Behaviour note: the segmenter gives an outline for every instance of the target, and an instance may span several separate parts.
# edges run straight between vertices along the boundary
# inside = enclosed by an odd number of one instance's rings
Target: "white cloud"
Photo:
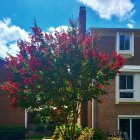
[[[47,33],[50,34],[50,33],[54,36],[52,37],[56,37],[55,34],[56,31],[59,32],[63,31],[61,32],[67,32],[67,31],[69,27],[65,25],[61,25],[63,26],[53,27],[48,28],[48,29]]]
[[[134,26],[132,24],[128,23],[127,26],[129,28],[133,28]]]
[[[55,28],[56,27],[51,27],[47,30],[50,32],[52,32],[59,31],[57,32],[63,31],[67,31],[68,27],[69,26],[62,25],[64,26],[59,26]]]
[[[91,8],[99,14],[100,18],[109,19],[110,19],[114,16],[118,17],[120,19],[118,20],[123,20],[130,19],[133,15],[135,12],[134,8],[134,4],[130,1],[132,0],[77,0],[79,1]]]
[[[18,53],[19,49],[17,46],[17,40],[19,40],[20,39],[29,41],[28,34],[25,30],[15,25],[12,25],[11,20],[10,18],[6,18],[2,20],[0,20],[0,57],[4,58],[8,55],[6,54],[9,53],[13,55],[16,55]],[[68,28],[68,26],[61,26],[57,27],[51,27],[47,30],[50,32],[58,31],[58,32],[62,31],[66,31]]]
[[[126,26],[129,28],[134,28],[135,24],[135,21],[133,20],[129,20],[128,24]]]
[[[19,50],[16,44],[17,40],[21,39],[26,40],[28,40],[28,34],[25,30],[20,28],[20,27],[13,25],[12,26],[11,20],[10,18],[6,18],[2,20],[0,20],[0,57],[4,57],[3,58],[7,56],[7,53],[9,53],[13,55],[16,55]]]

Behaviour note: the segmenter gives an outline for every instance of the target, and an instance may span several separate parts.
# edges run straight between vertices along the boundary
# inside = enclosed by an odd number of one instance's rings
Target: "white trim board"
[[[121,71],[124,72],[122,71],[127,72],[140,72],[140,66],[136,65],[124,65],[124,67],[119,70]]]
[[[118,115],[118,118],[140,118],[140,115]]]

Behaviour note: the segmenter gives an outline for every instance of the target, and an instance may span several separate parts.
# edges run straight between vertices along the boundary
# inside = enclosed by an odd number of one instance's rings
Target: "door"
[[[125,119],[120,119],[119,123],[120,129],[119,129],[121,133],[122,131],[122,134],[127,133],[127,135],[130,139],[130,119],[127,119],[123,118]]]
[[[132,119],[132,137],[136,139],[136,140],[140,140],[140,119]]]
[[[119,130],[124,133],[125,131],[127,133],[129,140],[140,140],[140,118],[120,118],[119,121]]]

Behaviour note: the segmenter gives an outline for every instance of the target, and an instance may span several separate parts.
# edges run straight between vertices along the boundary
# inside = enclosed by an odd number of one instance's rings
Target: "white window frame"
[[[134,56],[134,33],[133,32],[131,33],[121,32],[117,32],[116,39],[116,49],[117,53],[123,55],[125,58],[129,57],[128,58],[132,56]],[[130,37],[130,50],[120,50],[120,35],[129,35]]]
[[[120,98],[120,94],[119,83],[119,75],[116,76],[115,83],[115,102],[116,104],[123,103],[140,103],[140,93],[139,95],[140,91],[140,85],[139,87],[140,79],[140,66],[130,65],[126,65],[121,69],[119,70],[123,72],[122,73],[126,74],[127,75],[134,75],[133,81],[134,87],[133,85],[134,91],[134,95],[133,97],[135,98]]]
[[[131,100],[135,98],[135,91],[134,87],[135,79],[135,74],[129,73],[125,73],[121,75],[123,75],[130,76],[128,75],[133,76],[133,89],[126,89],[128,88],[124,89],[120,89],[119,87],[119,96],[120,100]],[[120,92],[132,92],[133,94],[133,98],[121,98],[120,96]],[[127,86],[127,82],[126,80],[126,84]],[[120,78],[121,74],[119,77]],[[119,80],[120,83],[120,79]],[[119,84],[119,83],[118,82],[118,84]]]
[[[132,140],[132,119],[136,119],[134,118],[140,119],[140,115],[118,115],[118,121],[117,119],[118,125],[118,131],[119,133],[120,125],[119,120],[122,119],[130,119],[130,140]]]

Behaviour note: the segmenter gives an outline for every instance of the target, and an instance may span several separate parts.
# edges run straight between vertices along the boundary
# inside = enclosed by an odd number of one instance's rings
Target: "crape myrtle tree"
[[[9,74],[8,80],[1,85],[1,90],[7,92],[9,97],[10,103],[13,107],[20,107],[25,108],[31,110],[35,110],[39,109],[41,117],[44,118],[49,116],[52,120],[57,122],[58,129],[59,129],[64,139],[69,139],[73,140],[75,136],[75,129],[78,118],[80,114],[80,108],[81,104],[86,103],[92,99],[96,100],[98,96],[106,94],[106,88],[109,84],[111,79],[114,79],[117,74],[119,70],[124,64],[124,60],[121,56],[116,54],[116,52],[113,52],[109,55],[99,51],[100,49],[99,42],[101,37],[95,32],[93,36],[85,35],[85,37],[81,34],[76,21],[70,19],[70,24],[67,31],[62,30],[59,32],[55,31],[55,33],[44,33],[41,29],[36,23],[32,29],[33,33],[29,35],[30,42],[20,40],[22,41],[18,41],[18,46],[20,50],[18,55],[16,56],[9,55],[6,59],[7,63],[7,67]],[[65,128],[60,127],[63,124],[65,124]],[[64,131],[60,130],[64,128]]]

